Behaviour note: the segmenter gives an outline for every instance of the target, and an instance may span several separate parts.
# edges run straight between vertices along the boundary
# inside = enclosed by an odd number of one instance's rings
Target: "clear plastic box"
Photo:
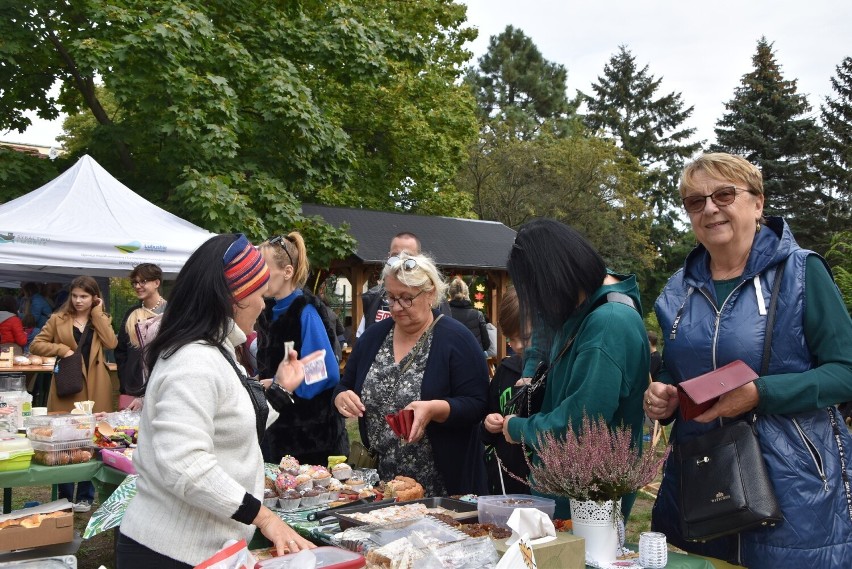
[[[84,439],[84,440],[57,442],[31,441],[34,452],[33,458],[33,462],[48,466],[55,466],[88,462],[94,457],[95,451],[91,439]]]
[[[503,495],[479,496],[477,501],[478,506],[479,523],[489,523],[506,528],[508,520],[514,510],[518,508],[534,508],[540,510],[552,519],[555,512],[555,500],[532,495],[515,494]]]
[[[60,414],[28,417],[26,421],[27,437],[35,441],[55,442],[74,441],[85,439],[91,439],[94,433],[95,425],[94,415]]]

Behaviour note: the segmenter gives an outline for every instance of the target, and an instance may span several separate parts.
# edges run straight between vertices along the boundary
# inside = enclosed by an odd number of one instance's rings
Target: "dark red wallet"
[[[413,423],[414,411],[409,409],[404,409],[395,413],[386,415],[385,418],[394,433],[400,438],[405,440],[410,436]]]
[[[714,405],[720,396],[760,377],[746,364],[740,360],[736,360],[715,370],[680,383],[678,387],[679,404],[683,418],[690,420],[698,416]]]

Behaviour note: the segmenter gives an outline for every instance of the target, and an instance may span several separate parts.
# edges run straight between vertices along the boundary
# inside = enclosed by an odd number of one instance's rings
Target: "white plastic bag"
[[[229,540],[225,543],[224,547],[211,557],[200,564],[196,565],[194,569],[253,569],[257,562],[253,555],[249,552],[245,538],[238,541]]]

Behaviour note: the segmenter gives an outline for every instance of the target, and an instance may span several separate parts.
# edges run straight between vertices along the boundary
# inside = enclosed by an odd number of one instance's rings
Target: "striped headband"
[[[236,301],[242,300],[261,288],[269,279],[270,275],[269,270],[261,254],[248,240],[243,234],[238,234],[238,238],[230,245],[223,258],[224,272],[229,287]]]

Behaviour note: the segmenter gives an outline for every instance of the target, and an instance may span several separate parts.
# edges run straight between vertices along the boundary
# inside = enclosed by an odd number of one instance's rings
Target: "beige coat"
[[[116,348],[117,338],[111,326],[111,317],[107,315],[100,304],[92,309],[90,317],[90,324],[93,328],[88,366],[84,369],[85,379],[84,386],[81,392],[65,397],[59,397],[56,392],[55,381],[51,382],[48,404],[48,412],[70,412],[77,401],[93,400],[95,412],[113,412],[113,394],[112,385],[103,350]],[[30,352],[34,355],[63,357],[71,350],[76,350],[77,346],[73,332],[73,316],[66,314],[54,313],[30,345]]]

